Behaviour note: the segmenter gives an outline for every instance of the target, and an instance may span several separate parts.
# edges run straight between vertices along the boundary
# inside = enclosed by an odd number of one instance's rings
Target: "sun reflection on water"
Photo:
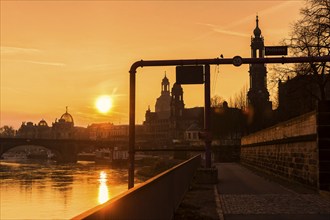
[[[106,185],[107,180],[107,176],[106,172],[102,171],[101,171],[99,176],[99,180],[100,184],[99,187],[98,200],[99,204],[105,203],[105,202],[109,200],[109,192],[107,184]]]

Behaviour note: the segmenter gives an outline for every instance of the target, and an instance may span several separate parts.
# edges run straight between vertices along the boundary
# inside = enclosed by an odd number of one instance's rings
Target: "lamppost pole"
[[[204,80],[204,128],[206,136],[205,139],[205,164],[206,168],[211,168],[211,136],[210,131],[211,133],[210,124],[210,115],[211,111],[210,106],[210,66],[208,63],[205,67],[204,71],[205,71],[204,75],[205,79]]]
[[[134,174],[135,166],[134,168],[135,154],[135,114],[136,84],[136,70],[131,70],[130,73],[130,90],[129,111],[129,151],[128,149],[129,154],[128,175],[128,189],[133,188],[134,186]]]

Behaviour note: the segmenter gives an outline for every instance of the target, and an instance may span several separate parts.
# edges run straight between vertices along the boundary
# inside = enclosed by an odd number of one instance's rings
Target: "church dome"
[[[258,25],[259,20],[258,19],[258,15],[256,18],[256,27],[253,32],[255,36],[256,37],[260,37],[261,35],[261,31]]]
[[[72,118],[71,114],[68,113],[68,108],[66,108],[66,112],[61,116],[60,120],[61,120],[68,123],[72,123],[72,125],[74,121],[73,120],[73,116]]]
[[[48,127],[48,126],[47,122],[43,119],[38,123],[38,126]]]

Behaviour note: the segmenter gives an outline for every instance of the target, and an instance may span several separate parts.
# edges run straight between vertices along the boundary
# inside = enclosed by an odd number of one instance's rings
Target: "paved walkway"
[[[330,220],[330,199],[321,196],[314,191],[301,186],[278,180],[271,176],[267,176],[258,172],[252,171],[237,163],[220,163],[214,164],[218,169],[218,184],[203,184],[193,183],[190,188],[175,214],[174,220],[189,219],[193,219],[248,220]]]
[[[329,201],[315,192],[307,189],[295,186],[292,187],[284,186],[264,176],[261,176],[237,163],[219,163],[214,165],[218,168],[218,176],[219,182],[217,185],[217,195],[219,199],[217,204],[217,208],[220,219],[231,220],[260,220],[258,219],[275,220],[330,220],[330,201]]]

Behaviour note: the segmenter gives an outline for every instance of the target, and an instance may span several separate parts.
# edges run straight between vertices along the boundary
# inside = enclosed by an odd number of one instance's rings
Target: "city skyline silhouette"
[[[42,118],[51,123],[62,112],[63,106],[70,106],[70,111],[74,113],[77,125],[86,126],[94,122],[110,122],[128,124],[128,71],[132,62],[143,59],[156,59],[217,58],[222,54],[226,59],[235,56],[250,57],[250,38],[253,34],[256,13],[260,18],[260,23],[267,45],[277,45],[279,41],[288,35],[291,23],[298,18],[300,5],[293,2],[221,2],[136,2],[64,2],[21,2],[1,1],[1,125],[10,125],[17,129],[23,121],[38,121]],[[175,69],[170,67],[151,69],[142,69],[144,77],[138,76],[137,99],[137,123],[143,123],[146,107],[153,104],[158,95],[159,83],[165,71],[169,79],[174,83]],[[211,89],[211,96],[218,95],[227,101],[245,85],[248,84],[248,66],[237,67],[211,67],[211,81],[215,81]],[[184,86],[187,107],[203,106],[203,86]],[[96,98],[103,95],[113,96],[113,108],[108,114],[102,114],[95,109]],[[282,20],[278,19],[280,13]]]

